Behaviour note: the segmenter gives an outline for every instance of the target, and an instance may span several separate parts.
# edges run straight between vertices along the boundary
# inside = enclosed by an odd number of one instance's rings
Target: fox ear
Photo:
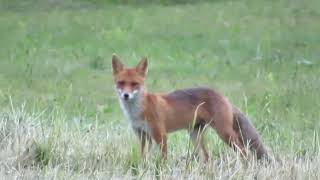
[[[143,57],[140,61],[136,67],[137,72],[141,75],[144,76],[147,74],[148,68],[148,61],[147,57]]]
[[[117,55],[113,54],[112,57],[112,63],[113,73],[114,75],[119,73],[119,72],[123,70],[124,66],[121,62],[119,58],[118,59]]]

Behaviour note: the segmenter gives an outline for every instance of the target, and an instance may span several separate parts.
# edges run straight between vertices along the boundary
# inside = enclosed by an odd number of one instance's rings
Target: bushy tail
[[[234,122],[233,127],[235,131],[239,134],[240,142],[242,142],[244,146],[250,145],[249,146],[251,151],[255,153],[258,160],[259,159],[264,159],[269,160],[269,157],[267,152],[263,144],[259,134],[258,134],[256,130],[250,122],[248,118],[237,108],[233,107]]]

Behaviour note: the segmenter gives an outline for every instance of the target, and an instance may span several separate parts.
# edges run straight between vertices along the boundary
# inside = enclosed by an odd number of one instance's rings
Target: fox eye
[[[118,84],[118,86],[124,86],[125,82],[123,81],[119,81]]]
[[[131,82],[131,86],[134,87],[135,87],[139,84],[136,82]]]

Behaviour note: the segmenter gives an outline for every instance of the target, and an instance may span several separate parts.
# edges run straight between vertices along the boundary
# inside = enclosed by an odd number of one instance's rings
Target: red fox
[[[121,107],[124,113],[130,121],[134,131],[141,141],[141,153],[144,157],[146,143],[152,144],[152,139],[160,146],[161,156],[163,159],[167,159],[167,134],[180,129],[187,129],[189,133],[197,155],[201,150],[206,162],[209,156],[202,138],[203,131],[208,127],[212,127],[223,141],[236,150],[240,151],[241,155],[245,158],[247,157],[245,146],[248,145],[258,159],[267,158],[268,154],[257,132],[243,113],[237,108],[230,103],[228,99],[212,89],[206,88],[194,88],[177,90],[167,94],[155,94],[147,93],[144,84],[148,69],[147,70],[148,63],[147,58],[142,58],[136,67],[132,68],[126,68],[117,56],[113,54],[112,59],[113,76]]]

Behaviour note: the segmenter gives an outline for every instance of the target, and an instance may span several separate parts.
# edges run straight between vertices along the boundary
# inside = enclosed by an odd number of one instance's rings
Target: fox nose
[[[124,93],[123,96],[124,99],[127,100],[129,99],[129,94],[128,93]]]

